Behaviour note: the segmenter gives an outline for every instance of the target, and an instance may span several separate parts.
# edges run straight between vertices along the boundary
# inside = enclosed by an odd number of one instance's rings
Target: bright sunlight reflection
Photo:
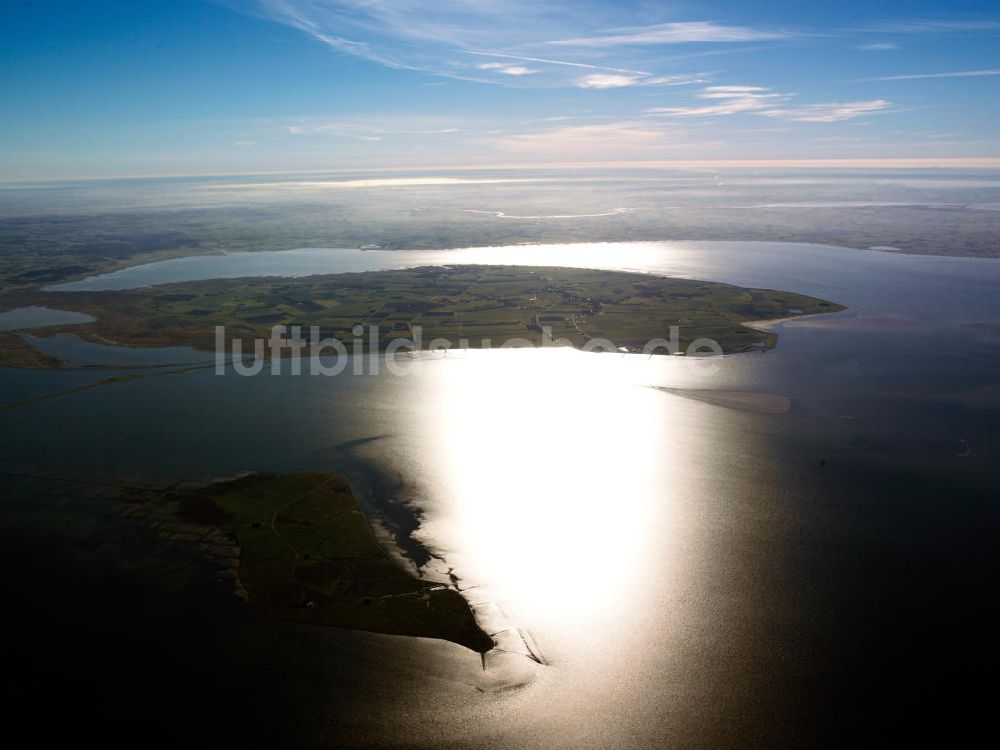
[[[670,490],[663,480],[667,462],[679,459],[669,451],[671,424],[661,413],[666,399],[633,381],[639,359],[594,355],[567,350],[470,353],[431,379],[437,411],[419,430],[427,436],[426,449],[444,496],[421,531],[430,543],[448,548],[448,558],[463,579],[492,588],[488,595],[513,595],[516,609],[529,608],[533,619],[585,615],[589,623],[609,615],[641,573],[641,560],[664,532],[664,519],[669,519]]]

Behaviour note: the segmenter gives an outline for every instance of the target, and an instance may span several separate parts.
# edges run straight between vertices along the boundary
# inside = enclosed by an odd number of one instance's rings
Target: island
[[[150,588],[220,598],[235,596],[274,618],[314,625],[449,640],[481,654],[493,649],[496,641],[479,626],[469,603],[451,581],[437,582],[422,578],[390,554],[392,542],[378,541],[347,478],[321,469],[291,473],[247,473],[223,478],[73,477],[0,471],[3,523],[67,547],[79,566],[106,565],[141,577]]]
[[[377,346],[383,348],[394,339],[412,337],[419,326],[425,347],[438,339],[475,348],[517,340],[523,345],[541,345],[544,333],[580,349],[596,338],[611,342],[618,351],[641,351],[650,340],[667,338],[676,325],[682,349],[702,337],[715,340],[726,354],[774,347],[777,334],[747,327],[748,322],[840,311],[841,305],[790,292],[636,273],[556,267],[456,265],[290,278],[255,278],[177,283],[124,291],[80,292],[27,291],[8,295],[9,307],[50,304],[91,315],[95,322],[38,329],[40,336],[63,331],[91,341],[141,347],[187,345],[206,352],[215,349],[215,326],[225,326],[227,339],[240,339],[250,352],[253,340],[268,337],[274,326],[316,328],[323,336],[353,343],[359,326],[365,330],[364,344],[371,345],[370,329],[378,328]],[[9,334],[0,351],[0,364],[46,366],[52,360],[40,356],[34,362],[26,348]]]
[[[217,527],[234,539],[238,550],[238,592],[271,616],[302,622],[383,633],[447,639],[481,653],[492,649],[495,641],[478,626],[467,600],[452,586],[413,577],[388,557],[377,541],[345,477],[317,471],[289,474],[256,474],[170,493],[168,500],[177,503],[177,515],[193,523]]]

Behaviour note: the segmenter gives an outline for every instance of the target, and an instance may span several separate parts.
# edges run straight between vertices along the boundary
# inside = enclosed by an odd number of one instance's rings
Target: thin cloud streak
[[[890,102],[880,99],[867,101],[836,103],[812,104],[799,107],[767,110],[757,113],[763,116],[779,119],[800,122],[825,123],[836,122],[885,111],[889,106]]]
[[[975,77],[983,77],[1000,75],[1000,69],[984,69],[982,70],[976,70],[949,72],[908,74],[859,79],[863,81],[894,81],[927,79],[952,78]]]
[[[699,75],[650,77],[616,74],[598,73],[600,74],[591,74],[578,79],[575,84],[578,88],[589,89],[598,89],[621,88],[635,86],[680,86],[708,82]]]
[[[462,128],[442,123],[440,118],[428,119],[405,117],[380,120],[376,118],[359,118],[355,120],[337,120],[333,121],[315,120],[306,120],[282,126],[287,134],[294,136],[328,136],[336,138],[347,138],[360,141],[377,142],[392,136],[449,136],[461,132]]]
[[[763,110],[790,99],[793,95],[771,92],[766,88],[755,86],[709,86],[697,94],[697,98],[712,100],[717,102],[709,105],[682,107],[656,107],[647,110],[647,114],[672,117],[706,117],[723,116]]]
[[[789,38],[793,34],[782,31],[767,31],[745,27],[722,25],[707,21],[691,21],[668,23],[651,26],[614,29],[610,33],[578,38],[550,41],[551,45],[583,47],[613,47],[625,45],[655,45],[689,43],[724,43],[758,41],[770,41]]]
[[[918,20],[899,21],[875,23],[859,30],[863,32],[882,33],[913,34],[958,33],[994,32],[1000,30],[1000,21],[987,19],[981,20]]]
[[[892,42],[878,42],[874,43],[870,43],[858,45],[856,48],[863,51],[892,51],[897,50],[900,48],[899,44]]]
[[[576,84],[578,88],[591,89],[598,89],[619,88],[633,86],[639,79],[638,77],[619,74],[608,74],[592,74],[579,79]]]
[[[497,58],[509,59],[534,63],[607,71],[645,76],[652,75],[649,71],[636,70],[625,68],[610,67],[598,65],[536,57],[525,56],[476,50],[464,50],[465,54]]]
[[[507,75],[518,76],[534,74],[540,72],[536,69],[529,68],[525,66],[511,65],[500,63],[483,63],[476,66],[479,70],[494,70],[499,73]]]
[[[864,101],[807,104],[793,107],[779,106],[794,98],[796,94],[771,92],[768,88],[757,86],[721,85],[706,87],[695,96],[701,99],[713,100],[712,104],[682,107],[657,107],[645,110],[648,115],[668,117],[709,117],[728,116],[746,113],[795,122],[836,122],[885,111],[890,103],[883,99]]]

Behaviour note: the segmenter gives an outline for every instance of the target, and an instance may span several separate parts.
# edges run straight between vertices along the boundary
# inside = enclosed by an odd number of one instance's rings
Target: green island
[[[368,328],[378,326],[381,348],[396,338],[411,338],[419,325],[425,349],[436,338],[475,348],[521,339],[524,345],[541,345],[543,328],[579,349],[592,339],[606,339],[622,350],[641,351],[649,340],[668,338],[671,326],[679,326],[681,350],[700,337],[714,339],[726,354],[775,346],[776,334],[748,328],[745,322],[839,311],[840,305],[796,293],[642,274],[556,267],[488,266],[448,266],[289,278],[258,278],[177,283],[126,291],[80,292],[25,292],[9,294],[5,306],[47,305],[91,314],[97,322],[39,329],[39,336],[63,331],[96,342],[135,346],[189,346],[209,352],[215,348],[215,326],[225,326],[227,339],[240,339],[251,352],[252,340],[268,337],[273,325],[317,327],[323,336],[353,343],[355,326]],[[33,359],[22,345],[8,342],[0,346],[0,364],[50,366],[50,358]]]
[[[454,587],[417,578],[392,559],[377,542],[346,478],[321,471],[281,474],[256,473],[219,481],[146,481],[108,477],[89,479],[0,472],[0,522],[67,544],[82,563],[106,563],[139,573],[152,583],[173,590],[192,588],[211,596],[237,595],[270,616],[297,622],[373,632],[444,639],[484,654],[495,646],[493,639],[479,627],[465,598]]]
[[[290,620],[383,633],[442,638],[483,653],[494,646],[493,640],[477,625],[467,601],[453,587],[412,577],[392,561],[378,544],[345,478],[320,472],[281,475],[257,474],[181,493],[178,514],[198,522],[213,524],[234,535],[239,550],[238,577],[250,600],[271,616]]]

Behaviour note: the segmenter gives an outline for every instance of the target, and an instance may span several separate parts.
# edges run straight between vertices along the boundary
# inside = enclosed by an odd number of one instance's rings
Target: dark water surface
[[[552,262],[666,272],[815,294],[850,307],[845,313],[779,324],[780,344],[773,352],[724,358],[710,375],[684,359],[535,350],[423,356],[410,375],[218,377],[209,370],[119,383],[0,412],[3,467],[49,475],[202,478],[249,470],[329,469],[346,472],[376,513],[409,501],[422,515],[416,537],[438,556],[426,565],[429,576],[454,568],[474,602],[489,602],[532,636],[548,662],[526,688],[481,693],[479,657],[450,643],[286,626],[263,619],[192,574],[184,585],[152,584],[140,558],[156,553],[152,538],[109,556],[99,552],[106,539],[127,539],[115,518],[79,511],[77,519],[22,502],[7,507],[0,531],[15,635],[17,668],[31,677],[19,703],[59,711],[68,701],[74,726],[99,727],[110,740],[134,732],[222,742],[434,747],[704,747],[873,744],[896,739],[955,739],[988,719],[992,699],[976,684],[995,646],[998,505],[1000,262],[920,257],[768,243],[646,243],[452,251],[465,262]],[[0,375],[4,390],[23,376],[5,369]],[[112,563],[123,556],[137,559],[128,571]],[[756,402],[747,392],[782,398]]]

